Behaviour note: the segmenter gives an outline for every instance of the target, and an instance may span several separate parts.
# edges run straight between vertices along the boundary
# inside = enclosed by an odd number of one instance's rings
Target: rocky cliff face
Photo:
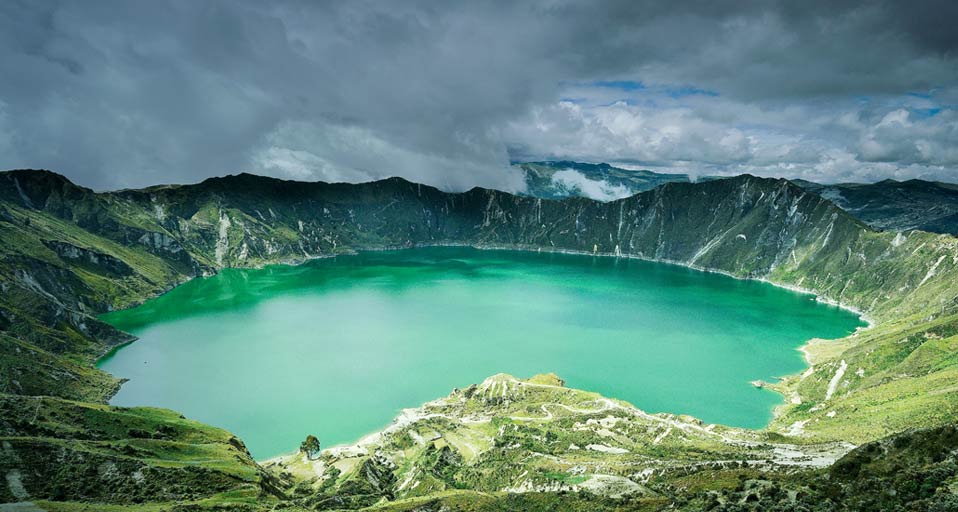
[[[875,183],[851,183],[823,184],[797,179],[792,182],[808,191],[818,194],[876,230],[887,231],[921,230],[935,233],[958,234],[958,185],[913,179],[905,181],[887,180]],[[666,183],[687,183],[691,181],[688,175],[658,173],[645,170],[631,170],[618,168],[607,164],[595,164],[567,161],[518,163],[513,166],[525,175],[526,195],[549,199],[572,197],[587,197],[608,200],[650,190]],[[715,177],[700,177],[699,182],[721,178]]]
[[[396,178],[358,185],[290,182],[248,175],[211,179],[197,185],[160,187],[145,190],[95,194],[52,174],[7,173],[4,197],[22,210],[37,210],[78,225],[90,233],[159,258],[169,273],[189,277],[231,266],[253,266],[280,261],[295,261],[360,249],[438,244],[463,244],[629,256],[670,261],[745,277],[758,277],[811,289],[837,301],[879,314],[886,308],[883,298],[898,302],[922,285],[942,281],[955,270],[953,238],[916,233],[901,235],[876,233],[823,197],[786,181],[743,176],[700,183],[672,183],[614,202],[600,202],[577,198],[546,200],[479,188],[456,195]]]

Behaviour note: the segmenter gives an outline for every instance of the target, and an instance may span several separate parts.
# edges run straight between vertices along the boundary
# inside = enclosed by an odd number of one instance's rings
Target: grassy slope
[[[506,375],[498,375],[415,410],[404,411],[399,421],[382,433],[352,446],[327,450],[321,458],[311,461],[298,454],[269,462],[267,469],[298,482],[306,503],[319,503],[350,494],[355,482],[365,481],[364,468],[371,463],[389,467],[396,480],[383,489],[366,489],[366,504],[376,503],[383,495],[395,499],[410,499],[458,489],[494,493],[509,489],[527,492],[582,491],[608,495],[661,497],[661,491],[652,489],[694,469],[736,467],[745,461],[752,468],[779,467],[795,462],[775,453],[787,446],[769,442],[761,433],[713,425],[707,426],[693,418],[646,414],[627,403],[533,379],[525,381]],[[826,445],[815,447],[822,455],[843,451],[842,446]]]
[[[232,488],[258,497],[271,488],[240,442],[224,431],[186,420],[169,411],[112,408],[100,405],[119,388],[118,380],[92,366],[93,359],[131,338],[94,319],[91,314],[141,302],[190,277],[179,270],[182,266],[124,239],[126,212],[110,213],[95,196],[79,192],[54,178],[43,210],[21,201],[0,202],[0,306],[0,397],[0,440],[3,444],[0,473],[14,474],[29,495],[103,501],[182,500],[212,496]],[[9,486],[1,486],[0,502],[17,501]]]
[[[856,277],[864,272],[850,272],[847,279],[817,288],[827,296],[837,297],[866,311],[877,322],[874,327],[839,341],[844,351],[836,352],[823,343],[808,348],[809,354],[815,363],[807,373],[785,379],[778,388],[793,402],[782,409],[770,428],[785,432],[798,422],[803,422],[805,435],[812,439],[846,439],[856,442],[864,442],[908,428],[939,425],[954,421],[958,414],[958,389],[952,383],[958,373],[958,346],[954,335],[958,333],[957,282],[955,260],[958,256],[958,243],[951,237],[911,231],[907,236],[868,232],[851,246],[849,260],[869,270],[868,280]],[[805,286],[816,278],[803,275],[798,278],[781,269],[781,277]],[[826,400],[829,384],[835,384],[832,396]],[[825,267],[811,272],[836,272]],[[835,381],[843,362],[846,368]]]
[[[0,442],[3,448],[0,471],[8,476],[12,474],[33,496],[125,503],[147,500],[189,500],[220,492],[243,489],[255,495],[262,495],[262,487],[270,481],[252,460],[242,443],[228,432],[191,421],[172,411],[149,408],[120,408],[48,397],[0,395]],[[0,489],[0,502],[21,500],[9,485]]]
[[[626,403],[535,379],[524,381],[502,374],[413,410],[404,411],[397,422],[378,435],[352,446],[329,449],[313,461],[297,454],[269,461],[267,469],[294,483],[290,501],[295,506],[323,508],[351,508],[366,506],[373,510],[655,510],[822,510],[947,509],[958,502],[954,487],[958,480],[958,431],[952,426],[910,432],[856,449],[827,469],[823,468],[847,449],[838,445],[798,446],[781,442],[772,434],[702,424],[693,418],[645,414]],[[899,493],[873,492],[890,484]]]
[[[866,441],[909,427],[954,422],[954,354],[956,239],[913,231],[905,236],[873,232],[826,201],[783,181],[743,177],[700,184],[674,184],[609,204],[584,200],[546,201],[479,189],[454,195],[396,179],[362,185],[299,184],[246,175],[209,180],[199,185],[96,194],[51,173],[15,172],[0,174],[0,318],[2,364],[17,375],[0,381],[6,393],[56,396],[64,399],[102,401],[116,388],[115,380],[90,367],[93,358],[129,338],[94,319],[91,314],[138,303],[189,278],[229,266],[258,266],[365,248],[449,243],[626,254],[681,263],[806,288],[867,312],[877,323],[875,328],[840,341],[844,353],[817,351],[814,368],[804,378],[790,377],[779,386],[794,401],[771,426],[772,433],[802,433],[788,442]],[[232,476],[245,469],[247,460],[209,463],[219,475]],[[827,401],[828,387],[843,359],[847,367]],[[699,452],[694,440],[682,440],[676,449],[690,455]],[[38,437],[50,446],[62,442],[53,434]],[[192,454],[157,451],[174,461]],[[89,445],[73,443],[69,449],[81,452]],[[453,442],[457,454],[470,452]],[[662,433],[647,431],[645,441]]]
[[[67,357],[51,353],[22,340],[0,333],[0,392],[21,395],[46,395],[92,402],[104,402],[118,389],[119,383],[115,378],[85,363],[74,361]]]
[[[496,510],[578,510],[601,511],[624,510],[707,510],[725,512],[805,511],[810,512],[909,510],[946,512],[958,509],[958,432],[953,425],[931,429],[907,432],[857,448],[827,470],[787,473],[768,473],[745,468],[717,471],[703,471],[672,482],[677,495],[652,497],[644,496],[615,500],[587,494],[559,496],[553,493],[529,493],[522,495],[468,491],[443,491],[427,497],[411,498],[381,504],[370,509],[380,511],[428,511],[451,510],[477,511]]]

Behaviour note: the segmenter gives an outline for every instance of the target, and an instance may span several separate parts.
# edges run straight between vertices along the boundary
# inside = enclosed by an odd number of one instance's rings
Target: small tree
[[[305,453],[308,459],[312,460],[314,456],[320,452],[321,448],[321,444],[317,437],[313,435],[308,435],[305,440],[301,443],[300,448],[300,452]]]

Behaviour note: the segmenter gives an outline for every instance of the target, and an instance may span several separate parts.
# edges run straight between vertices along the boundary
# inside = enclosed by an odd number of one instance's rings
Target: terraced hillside
[[[719,491],[740,492],[738,476],[812,481],[816,469],[788,469],[776,463],[775,445],[807,462],[826,449],[832,459],[852,446],[915,427],[936,429],[958,421],[958,387],[954,387],[958,344],[958,240],[945,234],[876,232],[825,199],[786,181],[745,176],[702,183],[669,183],[648,192],[608,203],[576,198],[554,201],[478,189],[455,195],[395,178],[360,185],[289,182],[249,175],[212,179],[196,184],[96,194],[46,170],[0,173],[0,376],[5,412],[0,420],[1,470],[7,477],[7,488],[0,487],[0,502],[37,499],[120,503],[187,501],[196,506],[358,507],[404,499],[432,500],[400,485],[426,468],[434,473],[421,484],[455,502],[454,489],[482,492],[527,491],[524,499],[495,494],[490,500],[525,499],[576,507],[587,493],[601,488],[611,503],[645,507],[702,505],[703,482],[693,469],[721,461],[771,460],[768,464],[709,469]],[[131,338],[94,318],[99,313],[136,304],[194,277],[216,273],[220,268],[285,263],[358,250],[444,244],[560,251],[662,260],[805,289],[869,315],[876,327],[835,342],[809,345],[810,370],[776,384],[788,400],[769,430],[757,433],[697,425],[693,419],[649,417],[623,403],[554,386],[539,387],[504,377],[493,379],[474,398],[463,391],[423,409],[445,415],[424,419],[437,437],[422,445],[414,436],[380,436],[378,448],[350,463],[342,450],[322,455],[340,474],[293,466],[287,471],[263,470],[231,435],[163,411],[102,406],[120,383],[91,366],[95,358]],[[74,463],[52,466],[34,458],[37,452]],[[401,431],[425,437],[419,420],[414,427],[400,420]],[[618,417],[629,419],[620,429],[594,426]],[[501,400],[487,401],[492,385],[499,386]],[[553,489],[584,491],[566,499]],[[542,454],[574,464],[540,462]],[[614,443],[596,432],[600,427],[614,433]],[[661,476],[650,488],[646,470]],[[501,471],[512,464],[531,473]],[[593,432],[570,430],[578,422]]]

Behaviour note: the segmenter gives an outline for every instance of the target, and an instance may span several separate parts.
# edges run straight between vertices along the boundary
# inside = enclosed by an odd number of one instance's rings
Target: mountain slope
[[[886,180],[875,183],[854,183],[822,184],[795,178],[794,183],[804,189],[822,196],[873,228],[884,231],[902,231],[917,230],[954,235],[958,234],[958,185],[913,179],[905,181]],[[548,161],[513,164],[524,175],[527,188],[525,194],[535,197],[550,199],[581,197],[607,201],[627,197],[671,182],[686,183],[691,181],[688,175],[656,173],[651,171],[622,169],[604,163],[594,164],[569,161]],[[704,176],[698,181],[707,181],[717,178]]]
[[[840,207],[876,229],[894,231],[920,230],[938,233],[958,234],[958,185],[916,180],[900,181],[888,180],[870,184],[844,184],[824,185],[796,179],[797,184],[834,202]]]
[[[844,443],[795,447],[767,434],[702,424],[693,418],[645,414],[626,403],[567,388],[553,375],[540,375],[526,381],[498,374],[416,409],[404,411],[392,426],[351,446],[328,449],[313,460],[299,454],[269,460],[267,469],[294,481],[293,501],[307,507],[332,508],[378,503],[372,510],[722,510],[733,511],[810,510],[948,510],[958,503],[958,465],[958,429],[952,426],[910,431],[851,450]]]
[[[643,170],[631,170],[619,168],[604,163],[594,164],[566,161],[549,161],[520,163],[513,165],[523,173],[526,185],[526,194],[535,197],[550,199],[556,199],[568,197],[584,197],[601,200],[609,200],[621,198],[652,189],[662,184],[670,182],[689,182],[690,178],[683,174],[666,174]]]
[[[786,181],[743,176],[701,183],[668,183],[648,192],[606,203],[580,198],[546,200],[478,188],[456,195],[396,178],[364,184],[297,183],[245,174],[207,180],[199,184],[99,193],[74,185],[60,175],[43,171],[0,172],[0,341],[6,378],[0,380],[5,399],[15,401],[22,395],[102,402],[116,389],[117,381],[90,366],[96,357],[131,338],[94,318],[97,313],[137,304],[191,278],[217,272],[221,268],[289,262],[364,249],[452,244],[638,257],[672,262],[811,290],[829,299],[862,310],[877,322],[875,328],[828,345],[810,346],[811,370],[778,384],[789,400],[767,434],[796,443],[866,442],[914,426],[937,426],[957,420],[953,333],[958,325],[958,240],[919,231],[903,234],[875,232],[824,198]],[[272,481],[224,436],[212,436],[215,449],[196,460],[237,489],[252,489],[263,499],[290,491],[277,491]],[[18,481],[27,496],[81,498],[69,485],[83,468],[71,465],[54,476],[43,469],[33,475],[5,459],[4,471],[18,471]],[[17,415],[14,424],[5,419],[1,441],[14,445],[19,437],[74,453],[88,453],[89,446],[53,430],[23,434]],[[97,451],[97,456],[154,463],[147,455]],[[184,472],[171,472],[172,485],[188,485],[194,477]],[[131,434],[119,433],[110,442],[136,445]],[[199,436],[204,426],[186,425],[185,437]],[[387,478],[394,470],[373,466],[364,469]],[[210,486],[195,497],[218,495],[223,488]],[[681,443],[675,449],[696,451],[694,443]],[[80,431],[90,431],[91,425],[67,422]],[[659,434],[647,432],[647,443]]]

